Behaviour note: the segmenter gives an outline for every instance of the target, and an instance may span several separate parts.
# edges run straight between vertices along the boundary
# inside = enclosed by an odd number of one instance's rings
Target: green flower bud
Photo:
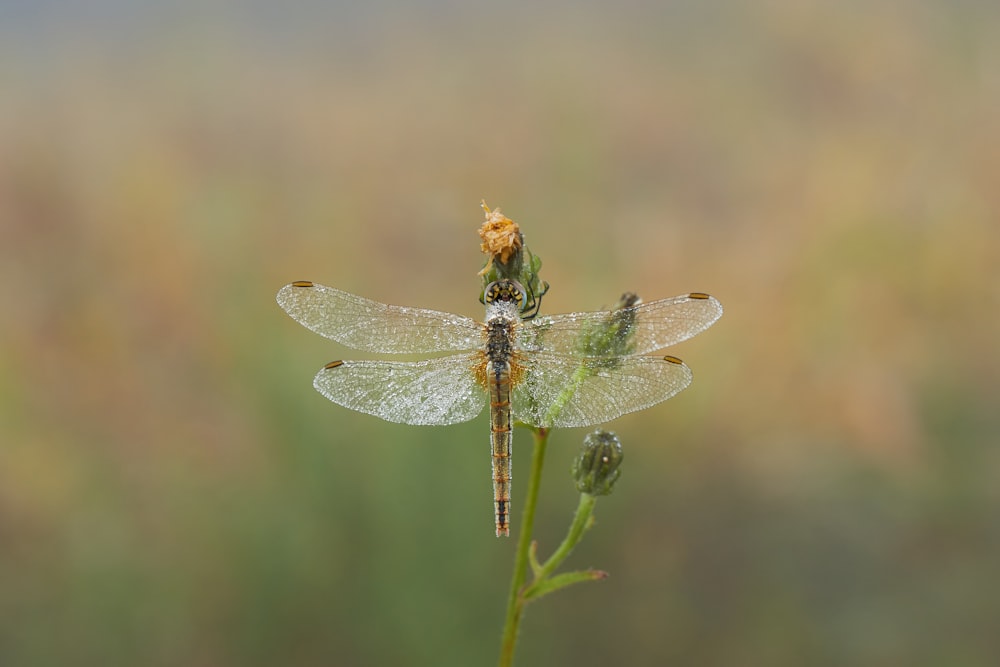
[[[619,364],[622,357],[631,353],[633,346],[632,342],[636,321],[636,306],[642,301],[635,293],[626,292],[621,297],[602,322],[583,329],[578,342],[578,348],[581,353],[590,358],[592,367],[597,368],[613,368]]]
[[[621,473],[620,466],[623,459],[623,453],[620,441],[615,433],[601,430],[597,430],[585,436],[582,450],[575,460],[572,469],[578,491],[594,496],[610,494]]]

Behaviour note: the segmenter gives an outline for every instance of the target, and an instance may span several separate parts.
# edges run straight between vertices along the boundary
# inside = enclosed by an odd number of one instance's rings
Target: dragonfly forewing
[[[485,404],[485,392],[470,369],[476,361],[476,355],[462,354],[415,362],[403,362],[382,360],[333,362],[319,371],[314,380],[315,388],[334,403],[396,423],[419,425],[444,425],[468,421],[481,413]]]
[[[312,331],[356,350],[392,354],[451,352],[475,349],[483,344],[483,326],[472,319],[453,314],[424,309],[387,305],[316,283],[304,281],[283,286],[277,294],[277,302],[291,317]]]
[[[628,354],[646,354],[684,341],[706,329],[721,317],[723,310],[721,305],[715,298],[705,294],[695,293],[646,303],[616,311],[583,312],[539,317],[525,322],[520,332],[520,347],[527,351],[546,351],[566,355],[578,356],[585,353],[581,348],[581,340],[589,332],[604,326],[613,318],[628,322],[627,329],[620,332],[629,339]]]

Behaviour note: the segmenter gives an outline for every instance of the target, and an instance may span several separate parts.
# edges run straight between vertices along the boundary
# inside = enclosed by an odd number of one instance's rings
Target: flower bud
[[[636,306],[642,301],[635,293],[625,292],[619,300],[602,321],[584,328],[581,332],[578,342],[578,349],[584,355],[592,359],[591,363],[593,367],[615,368],[620,362],[622,357],[632,353],[636,321]]]
[[[610,494],[621,473],[620,466],[623,459],[623,453],[620,441],[615,433],[601,430],[597,430],[585,436],[582,450],[575,460],[572,471],[578,491],[594,496]]]

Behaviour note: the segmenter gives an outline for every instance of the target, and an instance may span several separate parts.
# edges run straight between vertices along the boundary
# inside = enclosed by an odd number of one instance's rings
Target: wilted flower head
[[[490,259],[484,271],[485,273],[495,258],[502,264],[507,264],[513,255],[518,252],[523,243],[523,238],[517,223],[502,214],[499,207],[491,210],[483,199],[481,205],[486,215],[486,220],[478,231],[482,241],[481,248],[484,253],[489,255]]]
[[[573,463],[573,473],[578,491],[594,496],[610,494],[621,473],[620,466],[623,459],[623,453],[620,441],[615,433],[602,430],[597,430],[584,437],[583,448]]]

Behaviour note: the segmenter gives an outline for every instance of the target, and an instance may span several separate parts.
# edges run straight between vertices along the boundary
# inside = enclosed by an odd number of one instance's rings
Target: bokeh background
[[[727,310],[715,328],[672,350],[696,371],[693,387],[668,403],[612,423],[626,446],[625,472],[613,496],[598,503],[596,526],[567,565],[607,569],[611,578],[562,592],[528,609],[517,656],[523,665],[1000,665],[1000,4],[962,1],[740,2],[369,3],[6,2],[0,11],[0,665],[485,665],[496,661],[514,542],[493,537],[486,418],[442,429],[393,425],[331,405],[310,387],[321,364],[352,354],[290,321],[273,302],[278,286],[308,278],[381,300],[478,316],[480,198],[519,221],[551,287],[544,312],[595,309],[633,289],[649,300],[696,290],[716,294]],[[546,554],[562,537],[577,499],[567,470],[585,432],[565,429],[552,437],[536,536]],[[515,434],[515,536],[530,450],[528,433]]]

